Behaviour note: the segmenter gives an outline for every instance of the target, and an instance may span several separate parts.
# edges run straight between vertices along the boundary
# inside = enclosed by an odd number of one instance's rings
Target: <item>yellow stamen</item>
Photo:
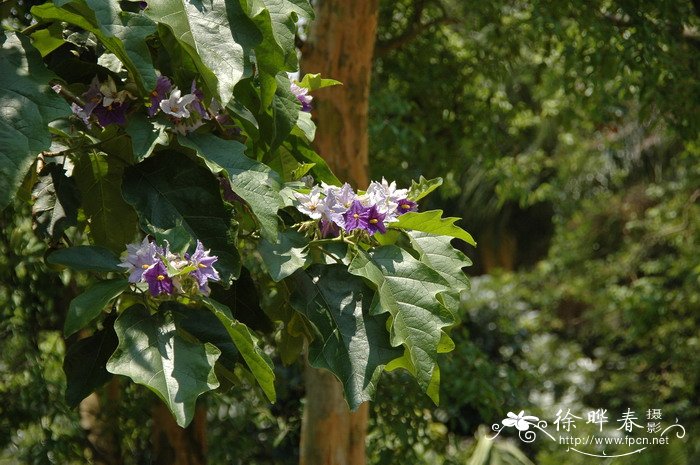
[[[378,223],[378,219],[372,218],[374,219],[370,219],[370,223],[372,224],[376,224]]]
[[[149,265],[148,264],[144,264],[140,267],[142,267],[143,270],[144,268],[144,270],[149,268]]]
[[[354,213],[353,216],[353,218],[357,219],[359,218],[359,214],[358,213]]]
[[[314,211],[318,208],[317,207],[316,205],[311,205],[309,208],[309,210]]]
[[[161,274],[157,276],[157,278],[159,281],[163,281],[165,278],[165,276]]]
[[[406,210],[410,209],[412,207],[408,204],[402,204],[401,207]]]
[[[200,268],[206,268],[207,266],[201,263],[199,263],[198,266]]]

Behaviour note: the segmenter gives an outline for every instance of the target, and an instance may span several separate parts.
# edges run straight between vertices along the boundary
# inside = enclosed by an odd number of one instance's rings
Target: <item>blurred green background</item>
[[[479,243],[478,250],[464,248],[474,261],[471,291],[463,296],[461,323],[452,330],[457,350],[442,357],[441,406],[435,407],[410,378],[398,372],[384,374],[372,407],[367,449],[370,464],[696,464],[700,463],[700,32],[700,1],[612,1],[568,2],[549,0],[481,2],[402,0],[382,3],[372,81],[370,135],[372,177],[393,179],[405,186],[420,175],[445,178],[445,184],[422,208],[441,208],[461,221]],[[2,212],[0,242],[0,464],[83,464],[92,453],[77,411],[68,409],[63,399],[65,380],[61,365],[66,348],[60,332],[67,303],[83,284],[78,276],[46,270],[42,260],[46,249],[16,206]],[[251,388],[206,397],[208,460],[213,464],[297,464],[303,380],[299,364],[286,367],[277,359],[279,400],[271,406]],[[551,422],[560,408],[582,416],[575,434],[582,437],[597,430],[584,422],[587,410],[607,408],[611,431],[629,407],[645,426],[647,409],[662,409],[664,426],[679,421],[687,435],[628,458],[602,459],[576,454],[540,435],[534,443],[522,443],[511,430],[489,442],[490,425],[521,409]],[[108,388],[120,392],[110,421],[124,464],[148,464],[154,396],[146,389],[116,379]],[[3,17],[25,22],[26,4],[3,2]],[[608,454],[631,448],[608,448]]]

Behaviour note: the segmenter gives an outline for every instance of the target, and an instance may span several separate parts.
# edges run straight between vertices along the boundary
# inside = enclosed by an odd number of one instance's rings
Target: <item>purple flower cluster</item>
[[[172,253],[169,249],[167,241],[165,247],[157,246],[154,242],[150,242],[147,237],[141,243],[129,244],[126,251],[122,257],[122,262],[119,266],[126,268],[130,273],[128,280],[132,283],[147,283],[150,294],[155,297],[162,294],[171,295],[176,291],[181,293],[196,292],[208,295],[210,291],[208,281],[216,281],[220,279],[218,273],[212,265],[219,259],[215,256],[211,256],[208,250],[205,250],[201,242],[197,241],[194,253],[182,256]]]
[[[313,186],[308,194],[295,193],[297,209],[313,219],[320,220],[320,229],[322,237],[337,237],[341,230],[347,232],[364,231],[372,235],[378,232],[385,233],[387,224],[398,220],[399,216],[405,213],[417,210],[417,204],[407,198],[408,189],[397,189],[395,181],[389,184],[383,177],[381,182],[373,181],[364,193],[357,194],[348,183],[341,187],[325,185]]]
[[[135,98],[126,90],[117,91],[116,84],[112,78],[108,77],[106,81],[101,83],[97,77],[95,76],[86,92],[82,94],[82,98],[85,103],[82,107],[76,103],[71,104],[72,112],[80,118],[90,128],[90,117],[94,116],[100,125],[104,127],[110,124],[115,124],[124,125],[126,122],[126,113],[131,102],[128,101]]]
[[[290,89],[302,106],[302,111],[307,112],[311,112],[312,108],[312,103],[313,97],[308,94],[308,89],[301,87],[292,81]]]

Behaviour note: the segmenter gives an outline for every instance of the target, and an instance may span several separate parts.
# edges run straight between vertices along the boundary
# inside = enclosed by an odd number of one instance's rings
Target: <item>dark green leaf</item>
[[[163,151],[126,170],[122,187],[124,199],[137,210],[143,228],[152,232],[156,228],[163,230],[182,227],[190,234],[193,244],[197,238],[218,257],[215,267],[220,271],[223,283],[228,284],[240,271],[240,261],[233,237],[235,233],[233,220],[230,212],[225,207],[219,191],[219,182],[206,168],[201,167],[184,155],[173,151]]]
[[[95,284],[72,300],[69,306],[64,327],[64,336],[67,337],[86,326],[93,320],[100,315],[109,302],[116,298],[128,288],[129,284],[126,279],[113,279]]]
[[[184,146],[191,148],[200,156],[214,173],[223,172],[230,181],[232,190],[248,203],[259,222],[262,235],[270,241],[276,241],[278,230],[278,221],[277,212],[283,202],[279,195],[280,185],[278,177],[268,166],[247,157],[244,152],[246,147],[238,141],[221,139],[211,134],[193,134],[187,137],[179,137],[178,141]]]
[[[377,291],[377,298],[372,309],[373,313],[389,312],[391,316],[391,342],[393,346],[405,345],[407,353],[397,364],[409,370],[416,378],[419,384],[436,404],[439,399],[439,368],[437,362],[437,354],[450,348],[450,341],[443,329],[457,322],[454,316],[442,302],[443,294],[451,291],[450,283],[429,266],[415,259],[407,252],[395,246],[381,246],[369,254],[358,250],[349,268],[350,273],[366,278]]]
[[[46,69],[38,52],[31,44],[29,38],[17,34],[0,32],[0,43],[3,49],[0,58],[0,136],[0,209],[4,209],[11,201],[29,170],[37,155],[50,147],[51,139],[48,129],[48,123],[60,117],[70,115],[70,106],[47,85],[57,77]]]
[[[107,363],[107,370],[114,374],[127,376],[135,382],[146,386],[154,392],[168,407],[181,427],[187,426],[191,421],[194,414],[196,399],[203,393],[217,388],[219,384],[214,372],[214,365],[220,354],[219,349],[208,343],[203,344],[189,341],[177,333],[176,326],[170,314],[160,312],[152,315],[142,305],[135,305],[124,311],[115,322],[115,330],[119,339],[118,348]]]
[[[92,152],[81,155],[76,162],[73,173],[77,185],[81,192],[83,200],[82,206],[90,226],[90,237],[93,243],[119,253],[125,249],[125,245],[133,242],[138,232],[137,217],[132,207],[124,201],[121,192],[121,183],[125,165],[119,158],[100,152]]]
[[[62,166],[51,162],[43,168],[39,176],[39,180],[32,192],[33,201],[32,212],[36,225],[37,232],[43,236],[56,240],[60,238],[66,229],[77,224],[77,215],[80,202],[80,194],[73,179],[66,176]]]
[[[63,369],[66,375],[66,401],[71,408],[75,407],[88,395],[111,379],[113,375],[106,370],[106,363],[117,347],[118,340],[114,328],[110,325],[106,325],[104,329],[97,332],[91,336],[78,341],[68,347],[63,364]]]
[[[359,279],[349,274],[344,265],[314,265],[307,270],[297,272],[293,277],[292,306],[310,321],[314,330],[314,338],[309,347],[308,360],[313,367],[329,369],[342,382],[347,402],[354,411],[361,403],[372,399],[383,366],[402,355],[404,350],[391,346],[386,326],[388,315],[370,315],[370,306],[375,293]]]
[[[135,113],[130,115],[126,127],[126,131],[131,139],[134,157],[137,162],[151,155],[157,145],[167,145],[168,141],[168,137],[165,131],[165,126],[154,120],[149,119],[143,113]]]
[[[141,93],[145,95],[155,88],[156,76],[146,41],[147,36],[155,34],[156,30],[155,24],[143,15],[122,11],[117,0],[76,0],[69,2],[62,2],[61,8],[49,2],[32,8],[32,14],[41,21],[63,21],[81,28],[94,34],[101,43],[110,51],[116,55],[133,77]]]
[[[62,265],[78,271],[118,272],[126,270],[118,266],[120,262],[119,258],[111,251],[103,247],[95,246],[75,246],[54,251],[48,256],[46,260],[49,264]]]
[[[274,402],[276,398],[274,383],[274,374],[272,361],[258,345],[257,339],[248,328],[247,326],[234,319],[230,309],[226,306],[205,296],[202,300],[206,306],[210,308],[213,313],[225,327],[238,350],[243,357],[247,365],[265,394],[270,401]]]
[[[399,216],[398,221],[389,224],[389,228],[411,230],[425,232],[436,235],[440,235],[452,237],[464,240],[471,245],[476,246],[476,243],[470,234],[453,224],[460,218],[447,217],[449,218],[442,218],[442,210],[432,210],[424,212],[410,212]]]
[[[272,243],[264,239],[261,240],[258,246],[258,251],[262,257],[264,265],[267,270],[274,281],[278,282],[291,275],[297,270],[305,267],[309,262],[309,258],[305,249],[308,245],[308,241],[304,236],[297,232],[292,230],[288,230],[279,234],[277,243]]]

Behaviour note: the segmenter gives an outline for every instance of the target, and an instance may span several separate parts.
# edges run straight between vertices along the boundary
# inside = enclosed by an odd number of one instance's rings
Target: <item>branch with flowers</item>
[[[235,373],[248,372],[269,401],[276,399],[273,364],[264,347],[296,338],[302,342],[275,346],[285,362],[300,358],[303,347],[309,364],[332,371],[342,383],[351,408],[371,398],[384,367],[407,369],[432,399],[438,402],[439,354],[453,348],[448,335],[462,293],[470,284],[461,269],[471,263],[451,242],[457,240],[476,245],[470,235],[439,211],[420,211],[420,200],[440,185],[441,179],[421,179],[404,188],[383,179],[361,189],[339,181],[311,146],[314,132],[311,91],[340,83],[311,73],[294,82],[288,76],[298,68],[293,38],[271,21],[271,17],[293,27],[301,16],[310,21],[314,14],[308,2],[277,2],[251,11],[245,2],[233,2],[243,14],[227,16],[224,3],[203,10],[180,0],[137,2],[76,0],[44,3],[31,9],[35,23],[24,32],[3,32],[0,77],[4,115],[0,128],[6,147],[0,162],[0,208],[17,201],[31,203],[35,233],[54,250],[46,256],[47,265],[84,274],[91,284],[66,309],[68,402],[75,405],[113,376],[125,376],[151,389],[166,403],[181,426],[191,421],[197,396],[224,386],[238,386]],[[233,342],[237,353],[226,351],[221,341]],[[242,41],[240,30],[257,31]],[[236,300],[245,294],[254,305]],[[85,364],[85,353],[95,358]]]

